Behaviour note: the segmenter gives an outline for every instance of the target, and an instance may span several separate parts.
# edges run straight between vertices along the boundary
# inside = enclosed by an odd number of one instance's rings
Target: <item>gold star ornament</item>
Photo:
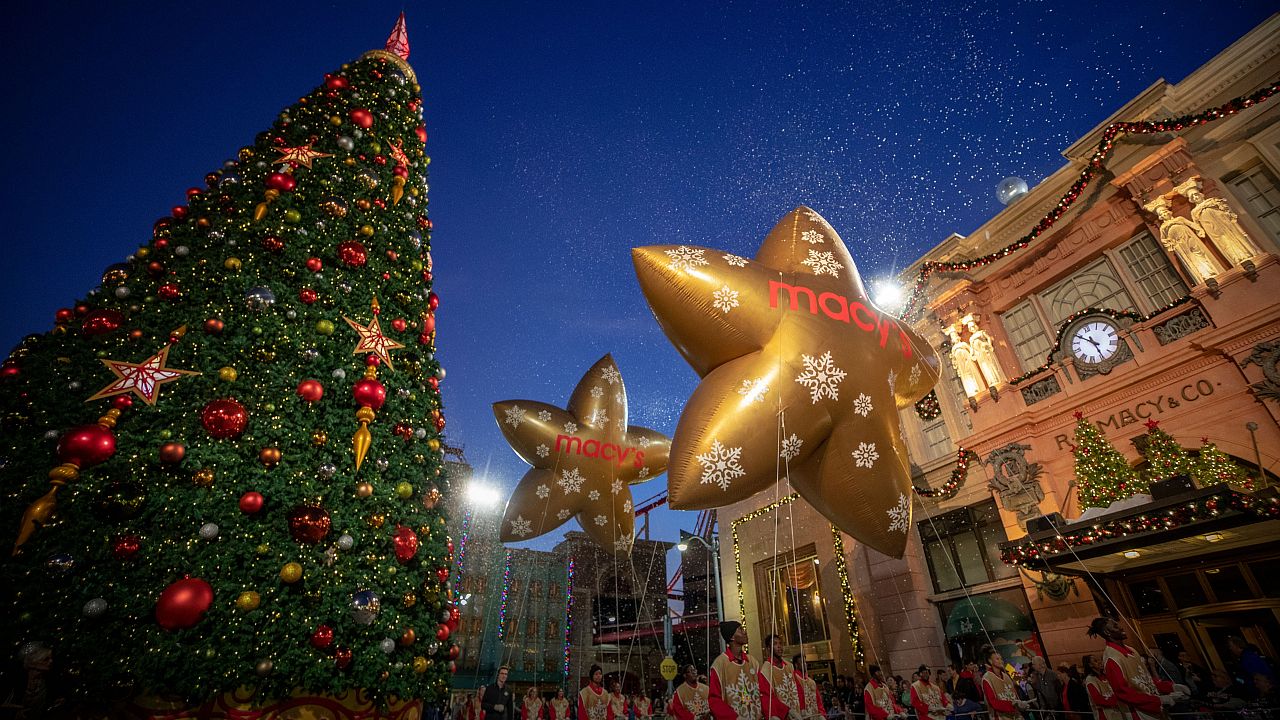
[[[586,373],[573,391],[566,409],[535,401],[509,400],[492,405],[499,427],[517,454],[532,467],[519,483],[507,505],[501,527],[502,542],[527,540],[548,533],[576,516],[585,533],[606,550],[620,554],[629,554],[633,543],[635,511],[630,485],[649,480],[665,471],[671,442],[657,431],[628,425],[627,397],[622,377],[611,355],[604,356]]]
[[[158,399],[160,386],[166,383],[175,381],[187,375],[199,375],[196,371],[182,370],[166,367],[168,355],[171,346],[167,345],[157,353],[138,363],[134,363],[105,359],[100,360],[115,375],[116,380],[86,400],[86,402],[122,394],[133,393],[149,405],[155,405]]]
[[[898,411],[924,396],[939,378],[939,358],[935,350],[907,325],[876,307],[869,299],[851,255],[833,228],[816,212],[801,206],[783,218],[770,232],[753,259],[698,246],[650,246],[632,250],[641,289],[668,338],[703,379],[687,403],[673,436],[669,472],[669,504],[676,509],[714,508],[740,501],[788,477],[796,491],[836,526],[867,545],[895,558],[903,554],[910,525],[912,494],[908,459],[899,428]]]
[[[378,316],[379,307],[375,297],[372,304],[374,316],[368,325],[364,325],[343,315],[343,318],[359,336],[359,341],[352,354],[373,353],[386,365],[388,369],[394,371],[390,354],[391,350],[404,348],[404,345],[386,336],[381,328]]]
[[[311,169],[313,160],[326,157],[332,157],[332,155],[314,150],[311,144],[301,146],[288,148],[280,148],[276,150],[282,154],[275,162],[278,163],[291,163],[295,165],[300,165]]]

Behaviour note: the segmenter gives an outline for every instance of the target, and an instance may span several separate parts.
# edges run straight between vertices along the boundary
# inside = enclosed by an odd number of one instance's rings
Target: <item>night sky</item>
[[[94,288],[103,269],[149,239],[151,224],[290,104],[343,63],[382,45],[401,9],[407,12],[413,64],[422,82],[427,118],[440,357],[446,368],[447,439],[494,482],[511,488],[526,468],[505,444],[488,407],[495,400],[527,398],[563,405],[582,373],[605,352],[613,352],[629,388],[632,422],[670,433],[697,378],[662,335],[637,287],[628,249],[647,244],[693,243],[751,256],[773,223],[799,203],[818,209],[841,234],[868,281],[892,274],[953,232],[967,233],[1000,210],[993,188],[1006,175],[1021,175],[1033,185],[1064,164],[1059,152],[1160,77],[1177,82],[1268,16],[1272,2],[1059,3],[1043,2],[688,3],[461,2],[444,5],[381,2],[271,3],[224,0],[220,2],[21,3],[8,10],[0,50],[7,70],[6,133],[0,213],[5,219],[0,284],[0,346],[52,327],[54,312]],[[677,528],[692,528],[696,514],[663,510],[653,513],[655,537],[674,540]],[[638,501],[660,492],[664,479],[633,488]],[[560,532],[533,544],[549,547]]]

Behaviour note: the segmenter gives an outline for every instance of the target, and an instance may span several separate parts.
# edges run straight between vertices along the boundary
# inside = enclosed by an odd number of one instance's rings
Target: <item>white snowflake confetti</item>
[[[802,239],[813,245],[825,243],[825,237],[817,230],[810,229],[804,231],[802,234]]]
[[[514,428],[518,428],[526,419],[527,411],[523,408],[513,405],[505,410],[505,423],[510,425]]]
[[[567,509],[560,509],[556,514],[557,519],[563,521],[569,518],[572,513]]]
[[[769,391],[769,386],[765,378],[752,379],[743,379],[742,383],[737,392],[752,402],[763,403]]]
[[[731,266],[736,267],[745,267],[747,263],[747,259],[737,255],[731,254],[725,254],[721,257]]]
[[[620,383],[622,379],[620,372],[616,367],[609,366],[602,369],[602,378],[611,385]]]
[[[918,383],[921,374],[921,370],[919,364],[913,365],[909,375],[909,381],[912,386]]]
[[[604,391],[603,387],[597,386],[593,386],[590,392],[591,398],[599,398],[603,397]]]
[[[518,537],[524,537],[532,533],[532,522],[518,515],[517,518],[510,521],[511,529],[512,534]]]
[[[597,526],[604,526],[607,522],[607,517],[603,514],[595,516],[594,521]]]
[[[579,469],[575,467],[571,470],[561,470],[561,477],[556,483],[562,487],[565,494],[575,493],[579,493],[584,482],[585,478],[580,474]]]
[[[647,466],[642,466],[637,473],[637,479],[643,479],[648,477],[651,469]]]
[[[552,414],[546,410],[542,410],[537,415],[538,419],[543,422],[550,422],[552,419]]]
[[[550,490],[549,486],[545,484],[540,484],[536,489],[536,493],[537,497],[544,500],[548,498],[550,494]]]
[[[594,501],[598,500],[600,498],[600,494],[598,490],[593,490],[588,493],[589,500]]]
[[[550,448],[545,444],[541,444],[535,449],[539,457],[544,458],[549,457]]]
[[[639,446],[642,448],[647,448],[651,443],[651,438],[647,436],[641,436],[638,441]]]
[[[899,531],[897,532],[907,533],[910,514],[910,502],[904,494],[900,494],[897,505],[885,511],[889,517],[889,524],[888,529],[890,532]]]
[[[704,469],[701,478],[701,484],[714,483],[723,490],[727,490],[732,480],[741,477],[746,474],[740,463],[741,447],[726,448],[718,439],[713,439],[711,450],[696,457]]]
[[[674,249],[664,251],[670,260],[668,267],[673,270],[689,270],[695,267],[709,265],[704,256],[704,249],[690,247],[682,245]]]
[[[607,413],[603,408],[599,408],[592,411],[586,420],[587,424],[599,427],[608,424],[608,418]]]
[[[830,350],[817,358],[802,353],[802,360],[805,366],[804,371],[796,377],[796,382],[809,389],[813,404],[819,402],[822,398],[827,397],[833,400],[838,400],[838,385],[848,374],[833,364]]]
[[[727,313],[740,305],[738,291],[734,290],[727,285],[725,285],[713,292],[713,301],[712,305],[724,313]]]
[[[874,443],[859,442],[859,447],[855,450],[851,452],[855,462],[856,467],[872,468],[879,456]]]
[[[853,404],[854,412],[866,418],[873,409],[872,399],[864,393],[860,393],[858,397]]]
[[[803,440],[793,433],[789,437],[783,440],[779,455],[786,460],[793,460],[800,454],[800,450],[803,445]]]
[[[815,275],[830,275],[838,278],[841,267],[834,257],[832,252],[824,251],[820,251],[809,249],[807,258],[800,263],[810,267]]]
[[[615,479],[611,485],[611,493],[615,495],[621,492],[624,486],[621,480]]]
[[[567,434],[573,434],[577,432],[578,428],[577,424],[571,421],[567,422],[563,425],[563,431]]]

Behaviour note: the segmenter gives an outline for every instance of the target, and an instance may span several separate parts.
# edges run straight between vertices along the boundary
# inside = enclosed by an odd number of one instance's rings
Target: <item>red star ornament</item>
[[[818,213],[801,206],[783,218],[766,238],[753,260],[704,247],[652,246],[632,250],[641,289],[668,338],[703,379],[685,407],[673,437],[668,475],[670,506],[676,509],[700,509],[729,505],[775,485],[784,474],[798,493],[838,528],[888,556],[902,556],[911,524],[912,485],[897,413],[926,395],[939,378],[939,357],[933,348],[908,325],[876,308],[867,295],[853,259],[837,233]]]
[[[522,541],[550,532],[576,516],[587,535],[607,551],[627,555],[633,545],[635,513],[630,485],[643,482],[665,472],[670,450],[670,440],[653,430],[628,424],[627,397],[622,378],[611,355],[606,355],[588,370],[573,391],[566,409],[535,401],[512,400],[495,403],[492,409],[503,433],[515,452],[532,467],[519,482],[505,509],[500,534],[502,542]]]
[[[149,405],[155,405],[158,399],[160,386],[166,383],[175,381],[186,375],[198,375],[200,372],[175,369],[166,367],[167,357],[171,346],[167,345],[158,352],[139,363],[130,363],[122,361],[103,359],[103,363],[116,376],[116,380],[86,400],[86,402],[122,394],[133,393]]]
[[[307,167],[308,169],[312,169],[312,162],[316,159],[326,157],[332,157],[332,155],[320,152],[313,149],[311,144],[289,148],[279,148],[277,151],[281,153],[281,157],[275,161],[277,164],[286,162]]]
[[[404,345],[386,336],[383,332],[376,314],[368,325],[363,325],[343,315],[344,320],[355,330],[359,337],[359,341],[352,354],[374,353],[390,370],[394,371],[390,354],[391,350],[404,348]]]

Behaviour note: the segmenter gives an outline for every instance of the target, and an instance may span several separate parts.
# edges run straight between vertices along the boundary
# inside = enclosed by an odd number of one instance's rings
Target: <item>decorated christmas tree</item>
[[[1074,438],[1075,474],[1080,508],[1105,507],[1115,501],[1130,497],[1137,493],[1146,491],[1148,485],[1130,467],[1125,457],[1108,441],[1100,428],[1077,412],[1075,416],[1077,421]]]
[[[1192,459],[1180,443],[1164,430],[1160,429],[1156,420],[1149,420],[1146,424],[1148,430],[1144,452],[1148,465],[1145,474],[1149,482],[1156,482],[1181,475],[1191,476],[1193,469]]]
[[[186,202],[155,223],[152,240],[103,274],[101,287],[58,314],[52,332],[25,338],[0,371],[0,521],[14,555],[3,564],[5,647],[25,659],[52,656],[52,686],[94,703],[130,695],[208,702],[243,685],[259,703],[300,691],[338,697],[357,689],[371,701],[444,698],[457,649],[448,639],[458,620],[447,584],[451,543],[444,533],[440,382],[445,373],[434,357],[434,310],[426,192],[425,126],[402,16],[388,44],[335,71],[186,196]]]
[[[1252,482],[1245,470],[1206,438],[1196,458],[1192,462],[1191,475],[1199,487],[1209,487],[1224,483],[1240,489],[1252,490]]]

